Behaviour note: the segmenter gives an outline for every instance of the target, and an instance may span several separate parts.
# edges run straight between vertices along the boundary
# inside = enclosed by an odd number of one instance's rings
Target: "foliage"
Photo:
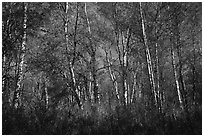
[[[62,134],[97,135],[101,134],[108,135],[134,134],[143,135],[149,135],[158,134],[162,135],[177,134],[202,134],[202,65],[201,61],[202,53],[201,47],[202,19],[202,3],[167,3],[159,2],[137,3],[132,2],[112,3],[57,2],[53,3],[45,2],[39,3],[3,2],[2,7],[2,134],[19,134],[51,135]],[[18,107],[13,106],[17,89],[19,93],[18,99],[20,103]],[[26,33],[26,50],[21,50]],[[25,30],[24,25],[25,14],[27,19]],[[17,88],[20,81],[21,90]],[[26,4],[28,11],[24,11]]]

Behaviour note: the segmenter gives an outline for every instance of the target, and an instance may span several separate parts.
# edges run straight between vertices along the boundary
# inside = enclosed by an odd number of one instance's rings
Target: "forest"
[[[202,2],[197,2],[2,2],[2,135],[9,135],[202,135]]]

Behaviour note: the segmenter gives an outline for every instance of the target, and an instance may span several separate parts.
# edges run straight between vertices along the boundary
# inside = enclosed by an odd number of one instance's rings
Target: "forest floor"
[[[114,113],[104,116],[97,117],[97,116],[94,117],[90,115],[86,116],[79,116],[68,113],[66,117],[62,118],[57,117],[56,112],[48,115],[41,114],[37,117],[33,115],[27,116],[21,111],[17,111],[15,113],[9,112],[3,112],[3,126],[2,135],[20,135],[18,134],[26,135],[47,135],[45,134],[54,135],[76,134],[81,135],[202,135],[202,116],[201,112],[194,112],[190,117],[186,118],[179,117],[175,118],[168,116],[149,115],[148,119],[144,117],[140,117],[141,121],[136,115],[132,113],[127,111],[122,114]]]

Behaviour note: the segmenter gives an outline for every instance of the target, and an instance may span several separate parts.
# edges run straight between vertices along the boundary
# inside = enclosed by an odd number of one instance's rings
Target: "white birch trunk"
[[[16,93],[14,93],[14,107],[17,108],[20,104],[20,100],[19,95],[20,97],[20,91],[22,88],[22,81],[24,77],[23,71],[24,69],[24,63],[25,53],[24,53],[26,49],[26,43],[27,35],[26,31],[27,27],[27,9],[28,5],[27,3],[23,3],[24,12],[23,27],[23,33],[22,44],[20,48],[19,59],[19,66],[17,72],[18,70],[17,74],[19,78],[17,82],[17,86]]]
[[[45,88],[45,103],[46,109],[48,109],[49,101],[48,93],[47,88],[46,86]]]
[[[159,64],[158,49],[158,43],[156,43],[155,47],[156,45],[156,70],[157,74],[156,72],[157,78],[157,95],[159,106],[160,111],[162,108],[162,95],[160,91],[160,81],[159,68]]]
[[[150,80],[152,91],[154,95],[155,103],[157,106],[157,96],[155,83],[154,78],[152,63],[151,57],[147,41],[147,38],[145,30],[145,20],[142,9],[142,4],[140,1],[140,14],[142,21],[142,29],[144,41],[144,44],[146,48],[146,55],[148,68],[148,72],[149,74]]]
[[[79,106],[80,108],[81,106],[81,104],[79,98],[79,92],[76,84],[76,80],[74,70],[74,66],[73,66],[71,58],[67,58],[69,59],[69,63],[68,66],[69,64],[69,69],[72,81],[72,85],[73,83],[72,87],[74,94],[73,92],[75,99],[76,99]],[[68,41],[69,43],[68,32],[68,19],[69,21],[68,16],[69,3],[67,1],[66,3],[66,7],[65,12],[66,16],[65,23],[65,29],[64,27],[65,31],[65,36],[67,48],[66,46],[67,53],[69,50],[69,45]]]
[[[112,63],[110,61],[108,57],[108,52],[106,50],[105,48],[106,58],[106,60],[108,64],[108,68],[109,74],[113,83],[114,89],[115,89],[116,97],[120,104],[120,99],[118,87],[118,83],[117,83],[115,74],[114,73],[111,68]]]
[[[91,80],[89,84],[89,91],[91,94],[92,101],[96,103],[96,102],[99,103],[98,101],[100,100],[98,90],[98,83],[96,75],[96,56],[95,58],[96,46],[94,45],[90,45],[92,49],[93,55],[91,55],[91,65],[90,80]],[[92,34],[90,24],[89,17],[88,19],[87,5],[85,1],[85,13],[88,27],[88,31],[91,37]]]
[[[127,75],[128,59],[128,47],[131,34],[130,32],[130,28],[128,28],[126,35],[126,39],[123,32],[121,32],[121,35],[122,39],[121,37],[122,51],[123,49],[122,54],[122,62],[121,66],[122,65],[123,76],[122,79],[124,88],[123,86],[123,88],[125,104],[128,104],[129,100],[129,85],[127,79]]]
[[[91,97],[91,101],[95,100],[94,99],[94,95],[92,91],[93,91],[92,88],[93,87],[92,84],[93,79],[92,76],[91,67],[90,67],[89,80],[90,78],[89,85],[89,92]],[[87,8],[86,1],[85,3],[85,9],[84,7],[85,10],[86,18],[88,26],[88,31],[90,35],[91,33],[90,23],[88,17]]]
[[[133,76],[133,86],[130,100],[130,103],[132,103],[134,98],[136,85],[136,73],[134,73]]]
[[[174,49],[173,51],[173,47],[171,47],[171,54],[172,60],[172,64],[174,75],[175,83],[177,90],[178,99],[180,104],[180,106],[183,110],[183,104],[181,92],[179,83],[178,79],[178,75],[176,69],[175,54]]]

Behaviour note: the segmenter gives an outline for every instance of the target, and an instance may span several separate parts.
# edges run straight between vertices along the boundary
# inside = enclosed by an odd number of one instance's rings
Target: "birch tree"
[[[27,22],[27,12],[28,4],[26,3],[24,3],[22,4],[24,12],[22,13],[24,13],[23,20],[23,31],[22,44],[19,49],[18,62],[16,62],[16,80],[17,84],[14,93],[13,101],[13,105],[15,108],[19,107],[20,103],[19,100],[20,102],[19,98],[20,100],[19,96],[20,98],[20,93],[23,89],[22,81],[24,77],[24,61],[26,46],[27,32],[26,34]]]
[[[115,74],[111,67],[113,64],[110,60],[108,54],[109,56],[110,54],[110,58],[112,55],[111,54],[111,50],[109,53],[109,55],[107,50],[108,49],[104,49],[106,55],[106,59],[108,67],[108,71],[112,82],[113,82],[114,90],[115,90],[116,98],[119,104],[120,104],[120,96],[119,91],[118,87],[119,89],[117,79]]]
[[[66,44],[67,57],[69,64],[68,63],[69,69],[69,71],[71,76],[72,84],[71,84],[73,92],[73,96],[74,96],[77,102],[79,107],[81,108],[81,103],[79,97],[79,91],[76,83],[76,79],[74,69],[74,65],[76,54],[76,45],[77,47],[76,38],[77,32],[78,16],[78,6],[77,4],[76,13],[76,19],[74,29],[74,40],[73,44],[74,43],[73,47],[74,51],[73,50],[74,54],[73,57],[69,57],[69,53],[71,48],[70,49],[69,42],[69,30],[68,32],[69,25],[68,27],[69,15],[68,11],[69,9],[69,4],[67,1],[65,4],[65,20],[64,24],[65,24],[64,28]]]
[[[90,62],[90,69],[89,78],[91,81],[89,83],[89,91],[92,96],[92,98],[93,102],[97,103],[99,101],[98,84],[97,80],[96,61],[96,48],[97,50],[96,43],[95,44],[94,40],[90,24],[89,14],[87,8],[87,4],[85,1],[84,9],[86,17],[87,24],[89,36],[91,37],[90,40],[90,53],[89,53],[91,57]]]
[[[157,96],[156,91],[155,80],[153,70],[152,61],[149,48],[148,43],[147,36],[145,30],[145,19],[142,7],[142,3],[140,1],[140,10],[141,22],[143,35],[143,39],[144,45],[146,49],[145,50],[147,63],[149,76],[150,81],[151,85],[152,92],[154,95],[155,104],[157,105]]]

